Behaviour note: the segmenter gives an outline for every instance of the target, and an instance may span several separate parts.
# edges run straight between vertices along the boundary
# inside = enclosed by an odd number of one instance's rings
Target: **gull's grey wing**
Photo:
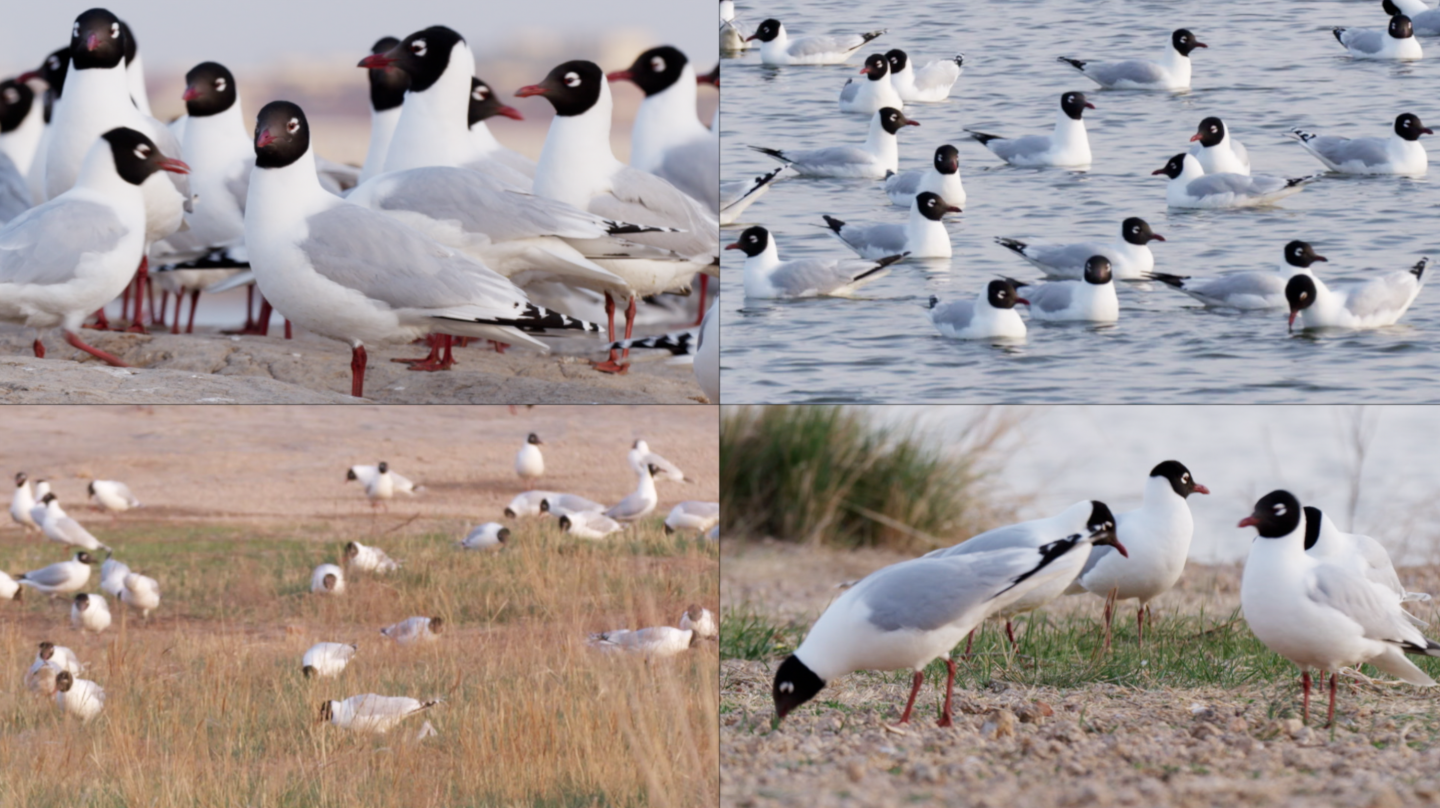
[[[53,564],[46,567],[24,574],[24,580],[44,586],[57,586],[69,580],[70,574],[66,566],[62,564]]]
[[[1323,563],[1314,567],[1306,594],[1314,603],[1334,609],[1359,624],[1367,638],[1384,642],[1410,643],[1425,649],[1427,642],[1422,633],[1406,619],[1397,602],[1392,599],[1388,600],[1368,581],[1354,571],[1333,564]]]
[[[853,596],[870,608],[869,622],[886,632],[907,629],[932,630],[957,621],[969,614],[978,622],[984,615],[988,604],[1014,583],[1016,578],[1035,568],[1043,558],[1037,550],[1012,549],[944,558],[919,558],[889,567],[863,579],[852,588]]]
[[[236,200],[242,214],[245,212],[249,182],[254,164],[253,156],[245,162],[240,172],[226,181],[226,189]]]
[[[76,267],[85,254],[112,250],[127,233],[127,229],[108,207],[79,199],[58,197],[22,214],[0,232],[0,283],[61,284],[74,280]]]
[[[1095,242],[1060,244],[1032,243],[1027,246],[1023,255],[1036,263],[1055,269],[1075,269],[1080,271],[1071,274],[1078,278],[1083,273],[1083,269],[1088,259],[1096,255],[1110,256],[1111,245]]]
[[[1313,139],[1306,144],[1314,152],[1325,160],[1337,166],[1352,162],[1358,162],[1362,165],[1368,166],[1386,163],[1389,157],[1386,147],[1386,140],[1378,137],[1346,138],[1331,136],[1321,136]]]
[[[674,481],[683,483],[686,479],[684,474],[676,465],[659,455],[654,453],[647,453],[643,458],[642,462],[648,465],[654,465],[661,470],[661,475]]]
[[[1283,178],[1265,175],[1209,174],[1197,178],[1189,183],[1187,187],[1190,193],[1199,197],[1229,193],[1239,196],[1258,196],[1276,192],[1286,187],[1287,181]]]
[[[728,213],[737,213],[748,205],[750,201],[736,210],[736,206],[748,199],[752,200],[764,193],[779,174],[785,170],[782,166],[753,179],[745,180],[728,181],[721,185],[721,200],[722,210]]]
[[[1418,283],[1414,275],[1405,271],[1394,271],[1366,281],[1334,285],[1333,291],[1347,291],[1345,307],[1358,317],[1366,317],[1403,308],[1415,291]]]
[[[955,300],[936,305],[930,312],[932,322],[937,326],[944,325],[958,332],[968,327],[974,316],[975,301],[971,300]],[[942,551],[935,551],[928,555],[942,554]]]
[[[358,699],[354,706],[354,717],[378,718],[394,716],[404,716],[424,709],[422,703],[415,699],[406,697],[390,697],[375,695],[366,695]]]
[[[840,101],[843,103],[853,102],[858,94],[860,85],[852,78],[847,80],[840,93]]]
[[[1367,579],[1381,585],[1403,597],[1406,591],[1385,548],[1374,538],[1361,534],[1352,534],[1352,538],[1359,546],[1361,555],[1371,567],[1366,572]]]
[[[1248,151],[1243,144],[1232,136],[1229,139],[1232,150],[1240,161],[1248,168],[1250,167],[1250,160],[1248,156]]]
[[[1032,157],[1041,154],[1050,150],[1053,142],[1049,136],[1037,135],[1028,135],[1017,139],[1011,139],[1003,138],[990,141],[984,144],[988,148],[996,155],[1008,161],[1015,159]]]
[[[1340,42],[1350,49],[1361,53],[1370,54],[1377,53],[1382,49],[1385,38],[1389,36],[1387,31],[1372,29],[1360,29],[1348,28],[1340,33]]]
[[[719,263],[719,232],[718,221],[703,204],[659,177],[627,166],[619,169],[611,178],[611,195],[595,197],[589,205],[590,211],[615,221],[674,228],[680,232],[668,233],[646,233],[630,235],[626,238],[638,243],[670,250],[685,258],[712,264]]]
[[[1157,63],[1143,60],[1128,60],[1117,62],[1087,63],[1082,71],[1086,75],[1091,77],[1103,85],[1113,86],[1122,81],[1128,81],[1139,84],[1145,84],[1161,82],[1167,77],[1164,71]]]
[[[7,155],[0,153],[0,226],[19,216],[31,207],[31,200],[27,180],[18,170],[14,163]]]
[[[99,545],[99,541],[81,525],[69,516],[53,521],[53,530],[62,537],[67,543],[88,548],[94,545]]]
[[[326,188],[337,194],[354,187],[358,184],[361,168],[336,162],[317,155],[316,160],[317,171],[322,177],[328,179],[334,184],[334,188]]]
[[[1184,290],[1219,300],[1246,296],[1267,297],[1280,296],[1283,300],[1284,290],[1287,280],[1276,273],[1270,272],[1245,271],[1219,277],[1197,284],[1193,288]]]
[[[792,164],[816,167],[837,167],[849,165],[868,165],[874,163],[874,157],[868,152],[856,147],[828,147],[828,148],[790,152],[784,152],[785,156]]]
[[[605,511],[604,516],[619,520],[635,518],[645,510],[646,502],[639,494],[632,493],[615,505]]]
[[[1039,536],[1028,523],[1020,523],[994,529],[984,532],[953,546],[930,552],[925,557],[947,557],[1006,549],[1027,548],[1037,548],[1046,543],[1062,537],[1057,535],[1046,538]]]
[[[719,139],[714,136],[706,136],[668,150],[663,161],[655,173],[691,197],[707,206],[713,215],[720,211],[719,187]]]
[[[898,195],[912,199],[917,194],[925,173],[913,170],[893,175],[886,179],[884,188],[887,195],[893,196]]]
[[[708,517],[717,516],[721,510],[718,502],[686,501],[677,504],[682,508],[682,512],[692,516],[701,517]]]
[[[547,497],[552,507],[558,507],[567,511],[584,512],[598,512],[606,510],[604,505],[573,494],[557,494],[551,497]]]
[[[849,260],[843,261],[810,258],[787,261],[776,268],[769,276],[769,282],[777,289],[789,295],[799,296],[807,293],[826,294],[854,282],[858,276],[866,274],[877,267],[874,262]]]
[[[524,312],[528,300],[516,286],[478,262],[428,239],[386,215],[351,204],[339,204],[307,218],[308,237],[298,245],[320,276],[394,308],[447,310],[478,307],[499,317],[518,316]]]
[[[793,57],[803,57],[827,53],[844,52],[852,52],[863,46],[868,41],[858,35],[848,35],[844,36],[809,36],[801,37],[790,42],[787,47],[787,53]]]
[[[1078,582],[1086,576],[1100,561],[1115,550],[1111,545],[1093,545],[1089,556],[1081,571],[1076,577],[1076,583],[1066,593],[1077,591]]]
[[[873,252],[880,256],[895,255],[905,252],[906,244],[905,225],[897,223],[887,223],[859,226],[845,225],[837,234],[839,238],[853,249],[860,253]]]
[[[1047,312],[1057,312],[1068,308],[1071,304],[1077,285],[1083,281],[1060,281],[1032,287],[1025,287],[1024,294],[1025,298],[1029,300],[1032,309]]]

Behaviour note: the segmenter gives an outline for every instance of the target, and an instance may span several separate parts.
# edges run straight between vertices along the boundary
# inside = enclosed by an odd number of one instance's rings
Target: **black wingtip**
[[[1151,272],[1150,279],[1158,281],[1178,289],[1183,288],[1183,282],[1192,276],[1183,276],[1159,272]]]
[[[879,268],[887,267],[902,260],[911,253],[907,251],[902,253],[883,257],[877,261]]]
[[[690,330],[668,334],[658,335],[639,339],[618,341],[611,343],[610,350],[621,350],[633,348],[650,348],[667,350],[673,355],[679,356],[693,353],[698,336],[697,332]]]
[[[1085,61],[1061,56],[1063,57],[1057,57],[1057,61],[1066,63],[1078,70],[1083,70],[1086,63]]]
[[[658,226],[650,226],[616,222],[607,220],[607,233],[610,235],[623,235],[656,232],[680,232],[674,228]]]
[[[838,234],[845,225],[843,221],[827,215],[822,215],[822,217],[826,223],[827,226],[834,232]]]
[[[245,269],[250,268],[249,262],[236,259],[230,255],[227,248],[214,248],[204,256],[194,260],[163,265],[154,271],[159,272],[168,272],[186,269],[216,270],[221,269]]]
[[[991,140],[1004,139],[1000,136],[966,129],[965,131],[975,140],[982,144],[988,144]]]
[[[1420,260],[1410,271],[1417,279],[1422,279],[1427,268],[1430,262],[1430,258],[1426,257]]]
[[[756,146],[751,145],[747,147],[755,151],[772,157],[787,163],[792,161],[785,157],[782,150]]]
[[[1024,249],[1028,246],[1025,242],[1013,239],[1001,237],[995,237],[996,243],[1009,249],[1018,254],[1023,254]]]
[[[886,33],[888,29],[883,29],[881,30],[869,32],[862,34],[862,37],[865,43],[867,43],[881,36]]]

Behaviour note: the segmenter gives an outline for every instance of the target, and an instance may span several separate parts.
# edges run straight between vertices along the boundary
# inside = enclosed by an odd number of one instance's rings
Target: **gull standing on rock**
[[[518,476],[523,480],[529,481],[541,477],[544,473],[544,462],[540,447],[543,443],[535,433],[530,433],[527,437],[525,442],[517,453],[515,461],[515,469]]]
[[[302,672],[305,678],[319,677],[324,678],[336,677],[343,671],[358,649],[357,645],[331,642],[323,642],[315,645],[306,651],[302,659]]]
[[[400,622],[381,629],[380,633],[402,646],[420,642],[432,642],[437,640],[444,629],[444,619],[436,615],[435,617],[412,617]]]
[[[108,604],[103,596],[81,593],[76,595],[72,604],[70,615],[71,624],[73,628],[86,630],[97,634],[103,631],[111,625],[112,619]]]
[[[339,595],[343,593],[345,585],[343,570],[339,566],[329,563],[318,565],[312,573],[311,592],[317,594]]]

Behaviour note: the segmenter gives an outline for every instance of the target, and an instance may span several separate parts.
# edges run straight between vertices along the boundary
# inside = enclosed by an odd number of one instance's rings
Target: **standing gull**
[[[540,478],[544,473],[544,462],[540,447],[543,443],[535,433],[530,433],[521,448],[517,453],[515,461],[515,471],[520,478],[527,481]]]

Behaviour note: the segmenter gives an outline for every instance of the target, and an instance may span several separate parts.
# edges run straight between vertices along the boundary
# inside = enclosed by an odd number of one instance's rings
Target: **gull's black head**
[[[608,75],[608,80],[613,82],[623,80],[633,81],[648,97],[657,94],[671,87],[679,80],[688,61],[684,53],[672,46],[661,46],[646,51],[639,55],[627,70],[613,72]]]
[[[70,50],[73,67],[78,70],[97,68],[113,68],[122,64],[126,55],[125,38],[121,21],[105,8],[95,8],[84,12],[73,22]]]
[[[442,617],[438,616],[429,618],[429,629],[432,633],[439,634],[443,632],[444,628],[444,621]]]
[[[302,666],[302,673],[305,679],[313,678],[317,673],[315,667],[308,665]]]
[[[534,433],[531,433],[527,436],[526,443],[532,445],[543,445],[543,442],[539,439],[538,435]]]
[[[285,101],[272,101],[258,113],[254,141],[257,168],[280,168],[291,165],[308,151],[310,139],[308,121],[302,109],[296,103]]]
[[[511,535],[511,531],[507,528],[501,528],[496,535],[497,539],[502,545],[507,542]]]
[[[864,65],[860,72],[868,76],[871,81],[877,81],[885,77],[889,72],[889,67],[888,62],[885,56],[881,54],[873,54],[866,58]]]
[[[1299,240],[1293,240],[1286,245],[1284,252],[1285,261],[1290,265],[1301,268],[1306,268],[1317,262],[1328,262],[1328,259],[1315,253],[1309,243]]]
[[[1061,108],[1069,118],[1081,121],[1084,109],[1095,109],[1094,105],[1086,100],[1084,92],[1072,91],[1061,95]]]
[[[1172,179],[1179,177],[1184,169],[1184,159],[1186,155],[1183,152],[1172,157],[1164,167],[1153,172],[1152,175],[1157,175],[1162,174]]]
[[[204,117],[226,111],[238,101],[238,95],[233,75],[227,68],[217,62],[204,62],[191,69],[186,75],[186,89],[183,95],[188,114],[193,117]]]
[[[1083,274],[1084,281],[1093,285],[1103,285],[1112,282],[1112,265],[1106,256],[1096,255],[1089,258],[1086,263]]]
[[[947,144],[937,148],[934,157],[934,166],[937,172],[944,174],[955,174],[959,172],[958,149],[952,145]]]
[[[606,81],[605,74],[594,61],[574,60],[556,66],[540,84],[526,86],[517,91],[516,96],[523,97],[541,95],[551,102],[557,116],[566,117],[580,115],[590,110],[599,100]]]
[[[919,126],[919,122],[909,119],[900,111],[890,107],[881,108],[877,113],[880,122],[885,131],[891,134],[897,134],[900,129],[905,126]]]
[[[1122,224],[1122,237],[1128,243],[1142,246],[1152,241],[1165,241],[1164,237],[1154,232],[1146,221],[1138,217],[1128,217]]]
[[[52,492],[42,497],[40,501],[41,504],[48,504],[52,501],[58,500],[58,496]]]
[[[1113,531],[1116,526],[1116,521],[1111,511],[1105,503],[1091,500],[1092,510],[1087,522],[1087,527],[1092,533],[1108,529]]]
[[[1183,56],[1188,56],[1195,48],[1209,48],[1206,44],[1198,41],[1193,33],[1184,28],[1175,30],[1172,34],[1172,47]]]
[[[444,26],[433,26],[408,36],[396,46],[381,54],[372,54],[361,60],[358,66],[370,69],[394,67],[404,71],[410,78],[409,92],[423,92],[433,86],[449,67],[453,48],[466,41],[456,31]]]
[[[125,181],[138,186],[157,171],[169,171],[173,173],[187,174],[189,170],[184,162],[166,157],[148,137],[136,130],[120,127],[107,132],[102,136],[109,144],[117,172]]]
[[[17,473],[15,476],[15,481],[16,487],[21,487],[28,481],[28,477],[26,473],[22,471]]]
[[[500,102],[493,90],[487,83],[477,77],[472,77],[467,123],[467,126],[473,126],[477,123],[498,115],[508,117],[517,120],[523,120],[523,116],[516,110]]]
[[[987,301],[990,306],[997,309],[1012,309],[1016,304],[1029,302],[1018,296],[1016,283],[1009,279],[999,279],[990,281],[987,287]]]
[[[744,252],[747,257],[754,257],[764,252],[769,245],[770,237],[767,229],[759,225],[750,227],[743,231],[737,241],[729,245],[725,249],[738,249]]]
[[[399,107],[403,102],[404,95],[410,86],[410,75],[399,67],[391,65],[367,69],[371,104],[373,110],[378,112]],[[371,50],[371,55],[382,55],[394,49],[401,43],[396,37],[386,36],[376,41]]]
[[[0,133],[8,133],[17,128],[29,114],[34,105],[35,97],[34,93],[28,85],[11,79],[0,82]]]
[[[762,42],[769,42],[775,40],[779,35],[782,29],[782,26],[779,20],[771,18],[763,21],[752,36],[746,40],[758,40]]]
[[[88,553],[83,551],[76,554],[75,559],[81,563],[88,565],[95,563],[95,559]]]
[[[62,671],[56,675],[55,683],[56,689],[61,692],[69,692],[73,686],[73,675],[68,671]]]
[[[653,477],[659,474],[661,471],[660,467],[654,464],[648,464],[647,469],[649,476]]]
[[[1408,141],[1415,141],[1423,134],[1434,134],[1432,130],[1424,126],[1418,116],[1411,113],[1404,113],[1397,116],[1394,125],[1394,131],[1400,137]]]
[[[1251,515],[1240,521],[1238,527],[1254,526],[1262,538],[1276,539],[1288,536],[1298,528],[1304,513],[1298,499],[1286,490],[1275,490],[1258,500]]]
[[[91,496],[95,496],[95,484],[92,480],[87,486],[87,493]]]
[[[944,215],[951,212],[962,212],[961,208],[949,204],[938,195],[931,192],[923,192],[917,195],[915,205],[920,214],[931,221],[941,221]]]
[[[74,601],[76,609],[80,611],[84,611],[88,609],[90,605],[89,601],[90,597],[87,593],[80,593],[75,596]]]
[[[776,721],[781,721],[794,709],[809,701],[825,686],[825,682],[795,656],[791,655],[785,659],[777,670],[772,687],[772,691],[776,712]]]
[[[568,515],[563,515],[558,519],[558,524],[562,531],[568,532],[572,524],[572,521]]]
[[[359,554],[359,547],[355,541],[349,541],[344,548],[344,554],[346,558],[356,558]]]
[[[902,49],[893,49],[884,54],[889,64],[889,68],[892,73],[899,73],[906,69],[908,62],[908,56]]]
[[[1204,147],[1208,148],[1216,146],[1224,140],[1226,133],[1226,129],[1222,119],[1210,115],[1201,121],[1195,135],[1191,137],[1192,142],[1198,140]]]
[[[1388,33],[1390,37],[1397,39],[1404,39],[1413,37],[1413,28],[1411,19],[1403,14],[1392,16],[1388,26]]]
[[[1209,488],[1194,481],[1189,470],[1180,461],[1168,460],[1160,463],[1151,470],[1150,477],[1163,477],[1168,480],[1174,492],[1182,498],[1187,498],[1191,493],[1210,494]]]
[[[378,473],[384,474],[388,472],[388,462],[383,460],[378,463],[377,467]]]
[[[124,52],[124,61],[127,67],[132,64],[138,52],[138,44],[131,29],[124,20],[120,21],[121,36]]]

